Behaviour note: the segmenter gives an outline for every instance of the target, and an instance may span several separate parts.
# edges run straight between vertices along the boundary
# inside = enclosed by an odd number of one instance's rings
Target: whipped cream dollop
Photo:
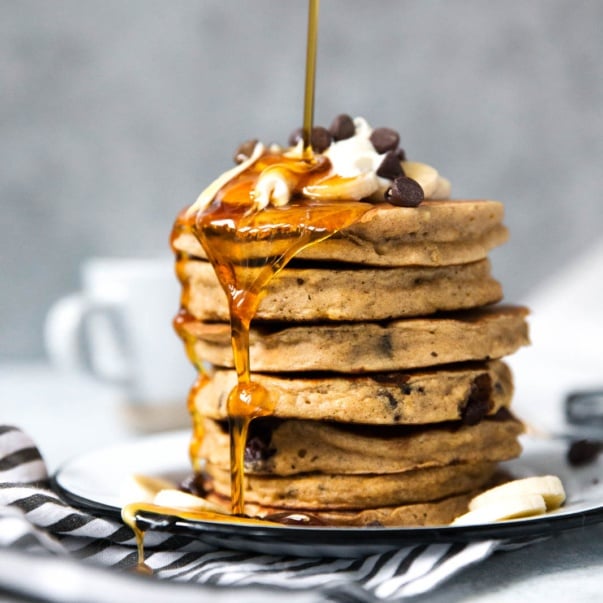
[[[309,198],[321,198],[327,200],[348,199],[357,201],[374,197],[380,194],[380,200],[384,200],[384,194],[391,184],[391,180],[379,177],[377,173],[385,154],[380,155],[370,141],[370,137],[373,130],[363,118],[358,117],[354,120],[355,134],[348,138],[334,142],[323,152],[323,156],[327,157],[331,164],[331,176],[323,181],[303,188],[302,195]],[[298,152],[303,150],[300,145]]]
[[[330,201],[346,200],[350,201],[389,202],[396,205],[416,206],[424,199],[447,199],[450,195],[450,182],[441,176],[435,168],[424,163],[406,160],[404,152],[397,148],[398,136],[395,131],[384,128],[374,130],[363,117],[353,119],[353,134],[351,134],[351,119],[346,115],[337,117],[348,121],[350,131],[343,137],[334,132],[330,144],[320,153],[315,153],[312,160],[308,160],[301,137],[296,144],[286,149],[273,145],[267,148],[260,142],[246,143],[236,155],[239,164],[216,179],[199,197],[190,209],[189,213],[205,210],[224,187],[245,172],[255,172],[257,178],[249,196],[250,211],[259,211],[270,205],[277,207],[288,205],[294,197]],[[273,156],[268,164],[258,168],[261,158],[268,155]],[[312,162],[321,167],[312,178]],[[308,167],[305,171],[298,167],[305,162]],[[328,160],[328,170],[323,168]],[[299,164],[292,167],[292,162]],[[282,162],[277,161],[280,155]]]

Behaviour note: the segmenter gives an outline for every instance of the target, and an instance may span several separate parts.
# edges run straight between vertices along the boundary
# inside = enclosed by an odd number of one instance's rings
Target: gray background
[[[86,256],[143,256],[167,255],[170,226],[178,210],[193,201],[214,176],[230,166],[231,151],[246,137],[282,142],[301,121],[307,2],[300,0],[0,0],[0,196],[2,223],[0,242],[0,360],[24,360],[43,357],[42,328],[45,312],[53,301],[79,284],[78,266]],[[517,301],[600,235],[603,222],[601,193],[603,146],[603,1],[544,0],[322,0],[315,122],[327,125],[339,111],[364,116],[375,126],[397,127],[410,157],[431,163],[452,180],[455,197],[494,197],[505,202],[512,241],[494,254],[495,273],[504,284],[507,299]]]

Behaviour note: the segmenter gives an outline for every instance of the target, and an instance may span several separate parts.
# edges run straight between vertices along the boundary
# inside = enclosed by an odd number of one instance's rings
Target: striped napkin
[[[206,545],[200,540],[162,532],[149,532],[145,538],[146,562],[153,570],[156,578],[194,583],[230,586],[266,586],[287,589],[320,591],[326,600],[354,602],[397,601],[429,591],[464,568],[485,559],[496,550],[511,548],[501,542],[491,540],[464,544],[410,545],[388,553],[371,555],[360,559],[339,559],[282,557],[219,549]],[[0,426],[0,546],[30,552],[44,552],[72,557],[119,570],[134,568],[137,561],[136,543],[131,530],[120,522],[96,516],[69,506],[50,488],[45,464],[37,448],[28,436],[15,427]]]

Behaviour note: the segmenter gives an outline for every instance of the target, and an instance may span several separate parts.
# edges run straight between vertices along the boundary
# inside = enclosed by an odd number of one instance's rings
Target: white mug
[[[179,308],[180,287],[174,272],[173,259],[139,259],[93,258],[84,263],[81,270],[82,290],[61,299],[53,305],[47,316],[45,328],[45,342],[50,359],[61,368],[89,373],[101,380],[121,387],[130,406],[153,407],[179,406],[185,409],[187,393],[195,377],[195,371],[186,356],[183,344],[174,331],[172,322]]]

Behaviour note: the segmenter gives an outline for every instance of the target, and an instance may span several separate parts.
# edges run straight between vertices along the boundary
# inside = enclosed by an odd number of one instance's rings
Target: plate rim
[[[277,539],[284,547],[292,544],[307,546],[318,544],[328,538],[326,546],[335,548],[355,545],[358,549],[387,546],[391,548],[403,543],[464,543],[489,539],[505,541],[553,535],[562,531],[583,527],[603,521],[603,498],[599,504],[589,508],[561,513],[549,513],[530,518],[518,519],[501,522],[463,526],[450,525],[405,527],[389,526],[305,526],[244,524],[232,522],[214,522],[206,520],[186,520],[167,515],[144,513],[137,514],[137,520],[143,528],[177,533],[199,539],[216,537],[225,539],[223,545],[228,547],[231,538],[249,539],[251,550],[256,550],[258,546]],[[185,437],[190,432],[184,430],[150,435],[128,441],[102,447],[74,457],[61,465],[50,478],[51,487],[63,500],[77,508],[114,519],[121,520],[121,508],[100,501],[96,501],[68,489],[61,484],[61,475],[75,463],[82,462],[87,456],[103,454],[121,447],[135,448],[160,438]],[[560,445],[565,441],[558,438],[542,442]]]

